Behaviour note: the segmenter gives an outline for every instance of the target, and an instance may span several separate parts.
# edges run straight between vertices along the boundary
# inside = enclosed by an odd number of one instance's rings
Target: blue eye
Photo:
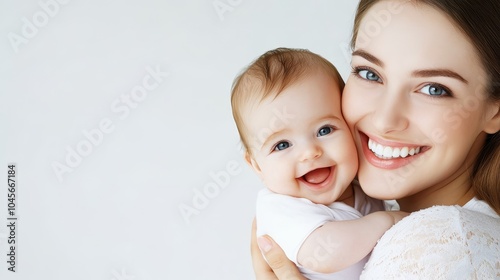
[[[284,150],[290,147],[290,143],[285,141],[283,141],[278,143],[274,146],[273,151],[279,151]]]
[[[374,72],[366,69],[357,69],[356,71],[359,76],[363,79],[370,81],[374,81],[379,82],[381,81],[380,77]]]
[[[421,92],[428,95],[433,96],[449,96],[450,94],[448,90],[444,87],[437,84],[430,84],[425,86],[419,91]]]
[[[320,128],[320,129],[317,134],[318,137],[324,136],[329,134],[333,132],[333,128],[329,126],[327,126]]]

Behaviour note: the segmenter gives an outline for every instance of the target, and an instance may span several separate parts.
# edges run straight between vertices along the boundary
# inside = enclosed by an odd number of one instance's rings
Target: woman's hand
[[[284,280],[306,280],[299,271],[295,264],[288,259],[283,251],[269,236],[265,236],[257,238],[256,233],[256,222],[255,218],[252,225],[251,244],[252,261],[257,280],[277,280],[275,279]],[[266,262],[262,255],[263,253],[268,262]]]

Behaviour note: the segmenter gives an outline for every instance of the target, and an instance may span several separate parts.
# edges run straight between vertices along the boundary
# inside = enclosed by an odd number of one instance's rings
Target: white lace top
[[[462,207],[456,206],[436,206],[416,212],[405,218],[386,232],[375,247],[360,279],[500,279],[500,218],[485,202],[473,199]]]

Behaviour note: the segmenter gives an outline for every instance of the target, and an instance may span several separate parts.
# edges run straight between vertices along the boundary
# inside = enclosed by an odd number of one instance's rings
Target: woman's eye
[[[445,88],[442,86],[435,84],[430,84],[421,88],[420,92],[432,96],[446,96],[450,95],[449,91]]]
[[[274,148],[273,150],[276,151],[280,151],[286,149],[290,147],[290,143],[285,141],[284,141],[277,143]]]
[[[326,126],[327,127],[323,127],[318,131],[317,136],[319,137],[327,135],[333,132],[333,128],[332,127]]]
[[[360,70],[358,70],[357,73],[360,77],[366,80],[373,81],[375,81],[380,82],[381,80],[379,76],[375,73],[372,71],[364,69]]]

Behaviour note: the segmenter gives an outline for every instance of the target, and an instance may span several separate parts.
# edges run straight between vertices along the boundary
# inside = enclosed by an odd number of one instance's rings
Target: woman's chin
[[[390,178],[390,175],[380,178],[380,173],[378,173],[379,176],[368,176],[358,175],[358,179],[361,187],[364,192],[370,197],[382,200],[395,200],[400,198],[405,197],[404,186],[399,182],[392,182],[387,178]]]

